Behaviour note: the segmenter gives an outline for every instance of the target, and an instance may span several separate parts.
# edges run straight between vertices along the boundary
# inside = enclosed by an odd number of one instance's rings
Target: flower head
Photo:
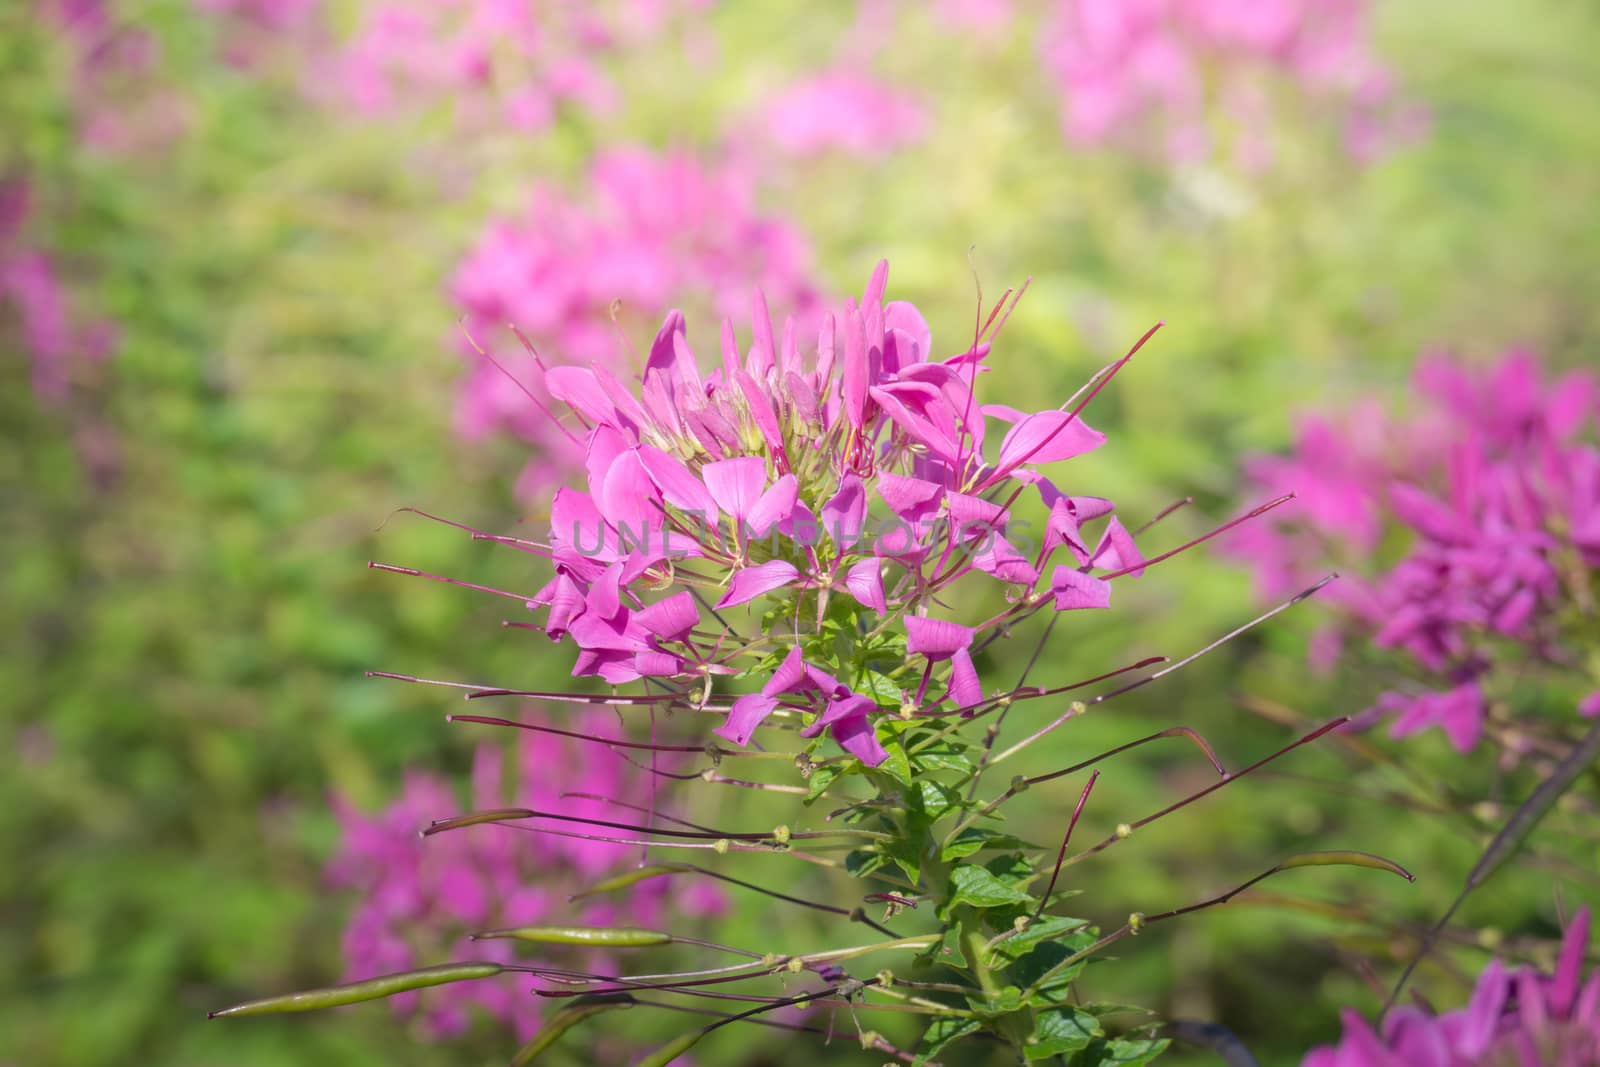
[[[1547,976],[1529,967],[1511,971],[1495,959],[1483,970],[1468,1006],[1443,1014],[1409,1006],[1390,1012],[1377,1032],[1354,1011],[1343,1014],[1345,1032],[1338,1045],[1312,1050],[1301,1067],[1592,1067],[1600,1062],[1600,971],[1582,976],[1583,957],[1589,941],[1590,913],[1584,908],[1567,927],[1555,972]]]
[[[1529,653],[1558,641],[1557,620],[1600,562],[1600,451],[1592,437],[1600,425],[1600,389],[1586,373],[1545,383],[1532,356],[1514,351],[1493,367],[1476,372],[1442,355],[1423,359],[1413,379],[1421,408],[1408,417],[1391,417],[1375,404],[1363,404],[1342,422],[1307,420],[1292,457],[1259,459],[1249,468],[1258,485],[1273,491],[1296,491],[1305,503],[1299,514],[1241,530],[1233,547],[1255,569],[1265,594],[1273,597],[1306,573],[1326,566],[1328,554],[1342,555],[1355,573],[1336,590],[1354,625],[1381,647],[1400,651],[1431,680],[1431,688],[1384,694],[1377,707],[1394,716],[1397,736],[1438,725],[1463,752],[1478,744],[1487,710],[1486,683],[1507,646],[1520,665]],[[1404,540],[1404,554],[1388,568],[1371,565],[1386,541]]]
[[[748,675],[760,690],[736,701],[719,733],[741,745],[772,714],[802,715],[801,736],[827,735],[871,767],[888,756],[872,725],[884,709],[937,712],[939,701],[927,699],[935,671],[945,674],[944,699],[958,707],[981,700],[971,651],[977,631],[928,614],[933,596],[968,576],[1000,583],[1012,598],[1051,599],[1058,610],[1108,606],[1110,586],[1091,571],[1138,574],[1143,562],[1129,534],[1113,516],[1091,552],[1078,525],[1110,514],[1109,503],[1061,494],[1043,469],[1097,448],[1105,441],[1073,408],[1027,413],[978,401],[975,389],[990,347],[982,338],[955,355],[939,358],[923,316],[910,304],[885,300],[887,264],[880,264],[861,298],[828,315],[809,345],[792,318],[776,329],[760,292],[752,300],[750,337],[742,347],[731,322],[723,322],[719,365],[703,367],[690,345],[683,315],[669,314],[652,344],[637,386],[626,385],[605,365],[549,367],[541,387],[572,414],[564,430],[582,450],[586,487],[555,493],[549,547],[556,573],[529,603],[544,613],[546,633],[579,646],[574,675],[597,675],[613,685],[645,677],[676,686],[708,685],[715,675]],[[877,647],[844,678],[824,673],[799,635],[801,614],[874,633]],[[1010,539],[1010,508],[1025,491],[1052,508],[1052,535],[1033,552]],[[741,636],[725,612],[753,610],[765,603],[761,638]],[[889,675],[877,662],[885,656],[920,667],[921,677]],[[1072,562],[1058,566],[1047,590],[1033,591],[1062,549]],[[1004,427],[1002,440],[990,448],[990,422]]]

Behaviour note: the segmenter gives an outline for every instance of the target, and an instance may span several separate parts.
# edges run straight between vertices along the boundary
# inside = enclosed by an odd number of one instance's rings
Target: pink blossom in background
[[[1573,596],[1569,583],[1600,565],[1600,452],[1593,439],[1600,422],[1600,387],[1583,372],[1547,382],[1530,353],[1512,352],[1492,367],[1478,371],[1439,354],[1420,360],[1413,382],[1418,410],[1399,417],[1368,401],[1339,419],[1307,419],[1291,456],[1257,458],[1246,467],[1258,492],[1296,492],[1300,505],[1237,532],[1230,549],[1253,568],[1264,598],[1275,598],[1315,575],[1337,566],[1346,577],[1330,588],[1357,630],[1382,648],[1401,650],[1426,679],[1417,689],[1383,694],[1377,707],[1394,716],[1397,737],[1438,725],[1463,752],[1478,744],[1487,707],[1481,680],[1492,670],[1497,643],[1512,642],[1521,658],[1542,656],[1553,620]],[[1379,562],[1398,541],[1403,554],[1390,566]]]
[[[1163,139],[1161,153],[1180,162],[1212,155],[1212,122],[1223,114],[1239,129],[1239,164],[1258,170],[1270,164],[1270,84],[1287,80],[1307,102],[1327,107],[1344,122],[1346,148],[1360,159],[1381,151],[1387,141],[1414,133],[1415,110],[1398,100],[1387,68],[1371,47],[1367,0],[1059,0],[1043,36],[1043,57],[1062,92],[1062,127],[1070,142],[1089,145],[1145,136],[1153,129]]]
[[[71,103],[78,136],[89,146],[108,155],[127,156],[157,152],[172,145],[189,126],[191,105],[187,95],[158,79],[160,52],[157,40],[145,30],[117,21],[107,0],[56,0],[40,5],[45,16],[58,30],[69,55]]]
[[[40,401],[56,408],[66,403],[73,380],[83,368],[103,361],[114,347],[116,333],[112,324],[104,320],[81,321],[72,313],[72,302],[50,251],[30,243],[24,232],[32,214],[30,190],[24,182],[0,183],[0,310],[15,321],[22,348],[31,359],[33,391]]]
[[[506,752],[498,746],[484,743],[475,752],[469,806],[441,778],[417,771],[407,775],[401,796],[385,809],[368,815],[336,797],[343,841],[324,872],[330,885],[360,894],[342,939],[349,981],[454,959],[552,963],[551,958],[518,952],[509,939],[467,940],[469,933],[547,922],[558,925],[628,925],[656,929],[675,920],[717,914],[725,900],[709,879],[643,881],[626,895],[607,895],[576,911],[566,898],[638,859],[636,847],[523,831],[507,826],[478,826],[423,838],[417,832],[431,822],[467,811],[519,806],[585,817],[638,823],[648,817],[625,805],[649,805],[648,781],[603,746],[543,733],[523,733],[511,782],[504,775]],[[424,994],[410,993],[392,999],[397,1014],[420,1016],[428,1033],[443,1038],[463,1032],[476,1012],[511,1025],[524,1040],[538,1028],[540,1000],[529,993],[531,983],[504,980],[452,984]],[[559,727],[593,736],[621,737],[625,732],[614,715],[595,711],[560,718]],[[561,965],[609,973],[603,954],[572,951]],[[617,803],[564,796],[575,791],[609,797]]]
[[[604,115],[620,103],[605,61],[666,31],[677,18],[699,13],[710,0],[621,0],[609,3],[582,3],[571,0],[374,0],[363,7],[355,34],[335,48],[312,80],[316,89],[369,115],[452,102],[465,126],[504,124],[520,132],[537,132],[548,125],[562,106]]]
[[[752,132],[789,156],[807,156],[831,150],[862,156],[883,155],[921,140],[929,130],[928,112],[917,97],[850,70],[835,69],[801,80],[764,103],[752,124]]]
[[[1305,1057],[1301,1067],[1594,1067],[1600,1063],[1600,970],[1583,975],[1584,955],[1589,943],[1590,914],[1587,908],[1577,914],[1567,928],[1553,975],[1545,975],[1529,967],[1510,970],[1499,960],[1491,961],[1481,974],[1468,1006],[1442,1014],[1409,1005],[1391,1010],[1377,1031],[1352,1010],[1343,1013],[1344,1032],[1338,1045],[1315,1049]]]
[[[524,215],[492,221],[456,273],[452,289],[473,339],[491,350],[508,375],[466,348],[470,366],[457,402],[456,427],[469,439],[506,429],[539,446],[542,454],[531,462],[522,488],[531,496],[541,495],[583,465],[581,449],[522,392],[526,385],[548,406],[537,364],[507,336],[507,323],[519,327],[550,363],[597,364],[628,378],[637,364],[610,317],[616,301],[631,315],[674,304],[706,306],[723,317],[743,316],[753,284],[765,289],[774,304],[810,320],[819,306],[808,243],[796,227],[758,211],[752,173],[737,164],[703,161],[685,153],[658,154],[626,148],[604,152],[591,163],[582,198],[546,184],[533,190]]]

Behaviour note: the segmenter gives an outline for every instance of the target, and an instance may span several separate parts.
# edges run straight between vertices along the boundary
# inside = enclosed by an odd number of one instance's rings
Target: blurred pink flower
[[[618,104],[617,91],[603,65],[609,56],[664,31],[677,15],[704,10],[710,0],[615,0],[609,3],[579,3],[568,0],[373,0],[362,9],[358,27],[351,38],[334,48],[314,77],[316,87],[370,115],[452,101],[464,126],[507,124],[521,132],[536,132],[548,125],[563,105],[592,113],[608,113]]]
[[[592,163],[582,200],[548,185],[535,188],[524,216],[492,221],[455,275],[452,292],[466,312],[466,328],[478,343],[488,345],[504,338],[507,323],[517,326],[553,362],[621,369],[631,361],[611,316],[614,303],[634,314],[673,304],[706,306],[723,317],[742,314],[752,285],[759,285],[780,305],[812,322],[819,306],[807,242],[795,227],[757,211],[753,178],[747,170],[731,163],[705,163],[683,152],[661,155],[627,149],[604,152]],[[541,447],[542,453],[530,463],[522,488],[538,496],[582,466],[582,454],[564,430],[527,398],[525,385],[549,408],[539,368],[531,356],[494,343],[495,358],[510,376],[468,350],[470,367],[457,402],[456,426],[468,438],[506,429]]]
[[[807,156],[830,150],[857,155],[883,155],[924,138],[930,124],[925,108],[913,94],[894,89],[852,70],[834,69],[803,79],[764,103],[751,125],[752,132],[789,156]]]
[[[1394,418],[1370,402],[1357,407],[1342,421],[1307,419],[1291,456],[1256,459],[1247,468],[1258,490],[1269,494],[1296,492],[1301,505],[1238,531],[1230,549],[1253,567],[1263,598],[1275,598],[1334,564],[1347,576],[1328,590],[1377,646],[1404,651],[1436,688],[1383,694],[1378,707],[1396,716],[1396,736],[1437,724],[1463,752],[1477,744],[1488,705],[1479,681],[1492,669],[1494,641],[1511,641],[1534,655],[1570,594],[1560,560],[1570,554],[1581,569],[1600,567],[1600,453],[1592,439],[1600,420],[1600,390],[1590,375],[1576,373],[1547,384],[1531,354],[1513,351],[1493,367],[1478,373],[1445,356],[1421,359],[1413,380],[1421,408],[1408,418]],[[1398,536],[1405,539],[1404,555],[1387,568],[1373,562]]]
[[[407,775],[401,796],[385,809],[367,815],[339,797],[333,803],[343,831],[341,845],[324,872],[330,885],[361,894],[343,936],[348,981],[438,962],[449,955],[505,963],[519,959],[510,939],[466,940],[470,932],[551,922],[561,925],[630,925],[656,929],[674,915],[691,918],[721,912],[724,897],[706,878],[671,886],[665,879],[643,881],[626,896],[611,895],[575,911],[565,898],[637,856],[628,846],[573,837],[521,832],[507,826],[477,826],[421,839],[419,829],[466,810],[444,779],[415,771]],[[477,811],[517,805],[573,816],[635,822],[645,817],[626,805],[649,802],[638,775],[625,775],[621,756],[597,744],[529,731],[518,746],[515,783],[504,782],[505,751],[486,743],[474,755],[470,804]],[[510,1024],[524,1040],[539,1027],[538,1002],[523,984],[503,980],[452,984],[424,994],[410,993],[392,999],[397,1014],[420,1014],[429,1033],[444,1038],[464,1031],[476,1011]],[[561,722],[563,728],[596,737],[621,733],[614,718],[596,710]],[[576,966],[606,972],[603,954],[578,955]],[[575,791],[611,798],[605,801],[570,795]]]
[[[126,156],[161,151],[177,140],[189,126],[191,105],[187,95],[173,85],[163,84],[159,76],[160,50],[156,38],[146,31],[113,18],[113,9],[103,0],[48,0],[40,5],[47,19],[57,27],[69,53],[71,105],[77,133],[84,143],[107,155]]]
[[[0,183],[0,310],[8,309],[15,315],[21,346],[32,360],[32,382],[35,395],[45,404],[58,407],[66,402],[74,378],[85,367],[105,360],[115,344],[115,329],[106,320],[77,321],[72,313],[71,301],[51,253],[30,243],[24,232],[31,215],[31,192],[25,182]]]
[[[1265,90],[1270,80],[1288,80],[1305,99],[1330,105],[1346,124],[1346,148],[1363,159],[1383,147],[1385,121],[1404,108],[1396,101],[1389,73],[1370,45],[1366,0],[1060,0],[1042,42],[1045,63],[1059,82],[1063,96],[1062,128],[1070,142],[1098,145],[1154,124],[1165,138],[1163,154],[1183,162],[1211,154],[1211,125],[1219,113],[1229,116],[1241,133],[1237,148],[1241,165],[1258,169],[1270,163],[1270,99]],[[1415,131],[1396,124],[1395,135]]]
[[[1496,959],[1483,970],[1468,1006],[1442,1015],[1412,1006],[1391,1010],[1377,1032],[1354,1011],[1343,1012],[1344,1033],[1338,1045],[1315,1049],[1305,1057],[1301,1067],[1594,1067],[1600,1063],[1600,970],[1583,977],[1583,957],[1589,941],[1590,913],[1584,908],[1567,927],[1554,975],[1545,976],[1530,968],[1509,971]]]

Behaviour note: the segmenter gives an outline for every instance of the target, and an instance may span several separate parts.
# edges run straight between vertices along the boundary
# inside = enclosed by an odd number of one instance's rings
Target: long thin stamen
[[[372,569],[427,579],[455,586],[492,594],[526,603],[530,598],[526,595],[511,592],[434,574],[416,569],[370,561],[367,566]]]

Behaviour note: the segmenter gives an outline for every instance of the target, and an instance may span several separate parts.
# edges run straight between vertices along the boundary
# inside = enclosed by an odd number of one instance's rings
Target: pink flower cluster
[[[819,73],[794,84],[762,105],[752,131],[787,156],[804,157],[831,150],[858,156],[883,155],[916,142],[926,135],[930,123],[925,109],[914,95],[895,89],[851,69],[840,68]]]
[[[1062,126],[1068,139],[1079,144],[1102,144],[1156,119],[1164,133],[1166,154],[1182,162],[1211,153],[1211,122],[1218,107],[1236,122],[1241,136],[1241,162],[1260,168],[1269,159],[1270,79],[1286,79],[1296,84],[1307,99],[1333,102],[1344,114],[1348,149],[1362,158],[1381,150],[1394,131],[1385,125],[1395,105],[1391,76],[1370,47],[1366,0],[1060,0],[1042,45],[1046,64],[1058,80],[1063,94]]]
[[[69,55],[71,103],[79,135],[86,144],[109,155],[124,156],[158,151],[178,140],[189,124],[188,96],[158,79],[159,44],[148,31],[116,21],[106,0],[44,0],[39,5],[49,22],[58,28]]]
[[[624,366],[627,353],[610,312],[617,302],[626,313],[691,300],[726,316],[741,302],[751,279],[805,316],[814,312],[819,300],[810,279],[810,250],[800,232],[757,209],[753,176],[739,165],[703,162],[685,153],[659,155],[640,150],[611,150],[598,155],[588,171],[587,197],[579,201],[550,186],[535,188],[522,218],[493,220],[455,275],[452,292],[466,312],[466,331],[478,342],[500,335],[508,323],[518,326],[537,347],[570,361],[595,362],[610,369]],[[499,354],[495,366],[468,349],[471,366],[457,401],[457,428],[470,438],[505,428],[540,446],[540,456],[529,465],[523,487],[529,496],[541,496],[582,464],[582,454],[524,393],[527,386],[547,405],[537,358]]]
[[[610,872],[632,852],[626,846],[578,837],[516,833],[503,826],[482,826],[421,839],[418,830],[458,807],[458,798],[444,780],[423,772],[408,773],[401,796],[390,807],[368,816],[338,797],[333,804],[343,829],[342,845],[325,870],[331,886],[359,891],[360,899],[343,935],[348,981],[414,968],[451,950],[461,957],[509,964],[517,958],[510,939],[467,940],[470,933],[552,922],[560,926],[659,925],[669,910],[687,918],[720,912],[721,894],[701,878],[686,884],[669,902],[666,879],[643,882],[619,903],[615,895],[575,910],[565,899]],[[514,787],[504,781],[505,751],[487,743],[475,750],[470,801],[475,809],[499,809],[510,803],[587,818],[636,821],[649,798],[626,773],[621,756],[592,743],[529,731],[517,752],[518,773]],[[420,1012],[425,1028],[439,1038],[461,1033],[471,1022],[474,1010],[513,1025],[524,1040],[539,1028],[538,1001],[514,983],[471,982],[444,986],[427,994],[425,1010],[414,992],[393,998],[394,1010],[407,1016]],[[595,711],[562,719],[563,728],[597,738],[619,733],[614,717]],[[577,966],[604,973],[610,968],[602,956],[578,956]]]
[[[16,317],[22,349],[31,356],[33,391],[41,402],[58,407],[66,402],[74,378],[85,366],[104,361],[114,345],[115,332],[109,321],[76,322],[70,308],[71,302],[51,253],[30,243],[24,233],[31,214],[30,190],[24,182],[0,183],[0,310],[9,307]]]
[[[546,128],[562,105],[601,114],[614,108],[617,93],[601,61],[629,40],[658,33],[676,13],[704,9],[707,0],[618,0],[608,3],[575,3],[568,0],[376,0],[365,7],[356,34],[334,50],[317,81],[332,87],[336,96],[371,115],[453,99],[468,124],[505,125],[527,133]]]
[[[1589,571],[1600,566],[1600,451],[1592,439],[1600,418],[1600,391],[1591,375],[1576,373],[1546,384],[1532,355],[1516,351],[1485,372],[1476,372],[1442,355],[1423,359],[1413,382],[1422,409],[1407,418],[1392,418],[1373,402],[1357,408],[1341,423],[1313,417],[1304,421],[1292,456],[1258,458],[1247,467],[1254,483],[1270,491],[1299,493],[1300,513],[1241,529],[1231,545],[1255,570],[1264,595],[1274,597],[1331,561],[1356,572],[1329,590],[1380,647],[1403,650],[1436,685],[1430,690],[1385,693],[1378,707],[1396,716],[1393,731],[1399,737],[1436,724],[1462,752],[1479,743],[1486,713],[1485,682],[1493,667],[1496,642],[1514,642],[1518,660],[1551,659],[1557,614]],[[1397,534],[1409,542],[1402,559],[1385,570],[1371,562]]]
[[[603,365],[552,367],[542,374],[542,388],[571,414],[560,424],[583,452],[587,488],[556,491],[548,549],[556,574],[529,602],[543,611],[546,634],[579,646],[573,673],[617,685],[643,678],[708,689],[715,675],[747,676],[760,687],[734,702],[717,733],[742,746],[773,716],[811,738],[825,734],[870,767],[888,756],[875,728],[883,709],[910,716],[968,711],[983,699],[970,652],[985,629],[924,616],[929,602],[957,581],[976,575],[1001,583],[1011,597],[1062,610],[1108,607],[1111,577],[1142,573],[1144,561],[1107,500],[1066,495],[1037,469],[1097,449],[1106,439],[1078,417],[1082,407],[1028,413],[978,402],[974,389],[990,348],[981,336],[953,358],[937,359],[927,323],[913,305],[884,301],[888,266],[880,263],[860,300],[825,318],[807,355],[794,318],[775,331],[760,292],[753,301],[751,336],[742,350],[731,321],[722,325],[721,366],[702,372],[679,312],[670,313],[651,346],[640,384],[630,387]],[[882,635],[877,646],[896,669],[911,661],[922,668],[915,690],[866,685],[822,670],[797,635],[784,638],[785,619],[830,617],[854,631]],[[1050,512],[1040,545],[1029,555],[1008,539],[1010,509],[1024,491],[1035,492]],[[772,605],[755,638],[737,635],[728,622],[731,611],[759,601]],[[992,460],[984,456],[990,420],[1007,427]],[[1091,549],[1081,524],[1108,516],[1097,545]],[[1063,548],[1072,561],[1048,567]]]
[[[1582,978],[1583,958],[1589,941],[1590,914],[1584,909],[1568,926],[1554,975],[1544,976],[1529,967],[1510,973],[1499,960],[1492,961],[1482,973],[1467,1007],[1440,1015],[1417,1008],[1398,1008],[1387,1015],[1378,1033],[1355,1012],[1344,1012],[1345,1031],[1338,1045],[1312,1050],[1301,1067],[1594,1067],[1600,1063],[1600,970]]]

